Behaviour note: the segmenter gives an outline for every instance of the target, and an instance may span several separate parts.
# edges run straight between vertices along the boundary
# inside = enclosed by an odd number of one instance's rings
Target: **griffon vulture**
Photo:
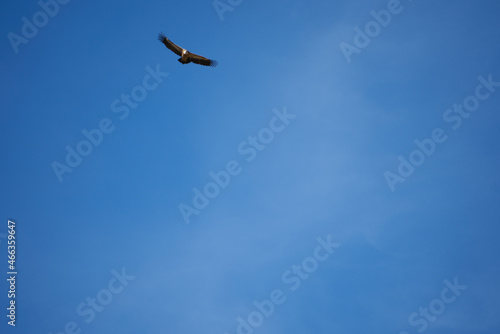
[[[186,64],[191,62],[202,65],[215,67],[217,65],[217,61],[209,59],[199,55],[192,53],[185,49],[175,44],[171,41],[162,33],[158,34],[158,38],[165,46],[176,54],[182,57],[177,60],[183,64]]]

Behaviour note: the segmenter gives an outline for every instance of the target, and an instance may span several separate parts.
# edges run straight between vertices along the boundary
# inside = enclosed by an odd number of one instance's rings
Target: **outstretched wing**
[[[196,54],[190,53],[189,54],[189,59],[194,63],[206,66],[210,66],[214,67],[218,65],[217,61],[213,60],[207,58]]]
[[[163,33],[159,33],[158,38],[165,46],[176,54],[180,56],[182,55],[182,50],[184,49],[175,44],[166,37]]]

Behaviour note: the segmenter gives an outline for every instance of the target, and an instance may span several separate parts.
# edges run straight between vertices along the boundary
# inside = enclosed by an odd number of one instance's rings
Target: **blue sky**
[[[1,221],[2,277],[7,277],[7,219],[17,221],[16,329],[7,324],[7,280],[0,282],[1,333],[243,333],[499,333],[500,301],[499,231],[500,67],[500,4],[495,1],[300,1],[220,1],[231,8],[219,16],[212,1],[166,2],[142,1],[58,2],[58,11],[29,38],[23,37],[23,24],[45,19],[36,0],[3,3],[0,18],[3,40],[1,50]],[[216,68],[180,64],[176,56],[156,40],[160,30],[181,46],[220,62]],[[88,154],[71,168],[66,161],[68,147]],[[57,177],[54,162],[72,169]],[[141,100],[128,105],[120,99],[129,94]],[[183,204],[194,212],[186,219],[178,208]],[[204,195],[196,209],[194,188]],[[346,57],[341,44],[358,50]],[[267,305],[268,317],[261,312],[254,304]],[[92,145],[83,132],[94,133]],[[210,173],[221,175],[217,186]],[[11,42],[13,34],[25,42]],[[467,104],[458,112],[454,105]]]

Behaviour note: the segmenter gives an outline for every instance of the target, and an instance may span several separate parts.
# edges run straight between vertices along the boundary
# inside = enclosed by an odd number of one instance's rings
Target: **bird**
[[[214,67],[217,66],[218,62],[196,54],[192,53],[185,49],[175,44],[170,40],[162,33],[159,33],[158,37],[159,41],[163,43],[166,47],[181,57],[177,60],[183,64],[187,64],[191,62],[201,65]]]

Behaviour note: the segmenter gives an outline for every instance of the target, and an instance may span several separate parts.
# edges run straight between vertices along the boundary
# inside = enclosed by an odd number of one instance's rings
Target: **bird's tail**
[[[163,42],[166,38],[167,37],[163,34],[165,33],[160,32],[158,35],[158,40],[161,42]]]

